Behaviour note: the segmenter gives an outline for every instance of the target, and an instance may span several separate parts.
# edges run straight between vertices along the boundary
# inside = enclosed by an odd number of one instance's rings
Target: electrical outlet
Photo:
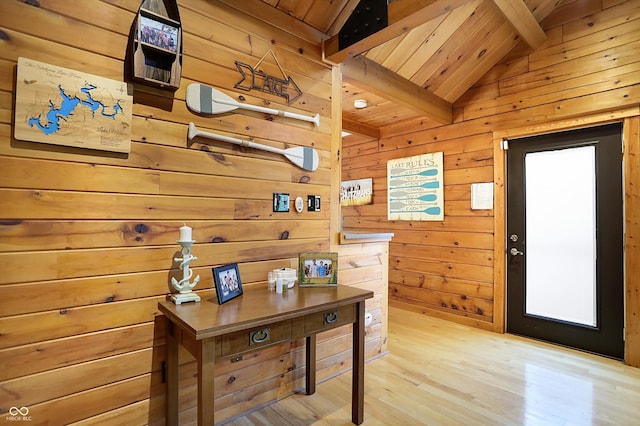
[[[373,315],[369,312],[365,312],[365,327],[367,327],[371,325],[373,320]]]

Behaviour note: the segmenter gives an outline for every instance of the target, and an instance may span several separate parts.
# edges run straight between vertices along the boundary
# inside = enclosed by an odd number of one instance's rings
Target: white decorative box
[[[280,268],[272,270],[277,277],[278,273],[284,274],[283,279],[285,285],[286,283],[288,288],[293,288],[297,279],[297,270],[292,268]]]

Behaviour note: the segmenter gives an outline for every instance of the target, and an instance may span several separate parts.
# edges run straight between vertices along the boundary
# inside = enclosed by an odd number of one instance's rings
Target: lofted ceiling
[[[253,7],[249,4],[244,10],[254,10],[264,16],[264,8],[268,6],[319,35],[325,61],[342,65],[343,81],[343,127],[347,130],[374,136],[380,128],[390,124],[421,117],[445,124],[452,122],[452,105],[488,71],[518,45],[533,49],[539,46],[547,38],[539,23],[556,9],[574,0],[389,0],[387,7],[388,23],[386,27],[347,47],[339,47],[338,33],[359,3],[359,0],[253,0]],[[356,109],[353,102],[357,99],[366,99],[368,108]],[[363,6],[367,2],[376,0],[362,0]]]

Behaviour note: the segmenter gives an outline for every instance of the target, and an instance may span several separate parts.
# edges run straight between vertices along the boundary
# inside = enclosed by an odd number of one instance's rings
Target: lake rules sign
[[[17,72],[15,122],[14,137],[19,140],[125,153],[130,153],[132,112],[133,99],[127,92],[127,83],[72,70],[24,58],[19,58]]]
[[[438,152],[397,159],[389,160],[387,164],[388,192],[388,220],[405,220],[444,221],[443,174],[443,152]]]

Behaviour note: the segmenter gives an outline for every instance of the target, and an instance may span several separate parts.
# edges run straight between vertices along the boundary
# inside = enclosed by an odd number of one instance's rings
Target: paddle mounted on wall
[[[203,131],[197,128],[192,121],[189,125],[188,138],[190,141],[197,137],[203,137],[230,143],[242,146],[266,151],[283,155],[292,163],[301,168],[308,171],[316,171],[319,165],[319,155],[315,149],[308,147],[294,147],[285,149],[281,149],[237,138],[230,137],[210,132]]]
[[[319,127],[319,113],[312,116],[307,116],[271,108],[256,106],[235,101],[234,99],[210,86],[202,84],[191,84],[187,87],[186,102],[188,107],[193,111],[202,114],[220,114],[229,112],[239,108],[259,112],[310,122]]]

